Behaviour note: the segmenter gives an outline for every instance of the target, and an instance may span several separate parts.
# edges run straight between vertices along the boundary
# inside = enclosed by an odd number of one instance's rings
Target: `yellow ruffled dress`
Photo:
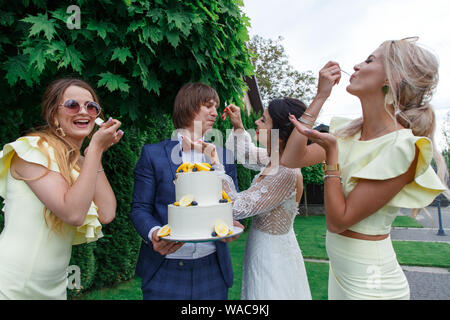
[[[341,168],[342,186],[345,197],[351,192],[360,179],[383,180],[394,178],[406,172],[409,168],[415,156],[415,146],[420,151],[414,180],[403,188],[391,201],[374,213],[348,229],[352,231],[369,235],[381,235],[390,233],[392,223],[399,212],[400,208],[422,208],[430,204],[445,188],[430,165],[433,153],[431,141],[427,138],[414,136],[410,129],[402,129],[365,142],[360,140],[360,132],[348,138],[338,138],[338,160]],[[330,260],[329,285],[328,293],[330,299],[409,299],[410,295],[408,282],[402,270],[397,261],[390,237],[380,241],[368,241],[349,238],[328,231],[326,241],[327,252]],[[342,118],[333,118],[330,124],[330,132],[334,133],[338,130],[347,126],[351,120]]]
[[[3,210],[5,217],[5,224],[0,236],[0,299],[67,299],[66,290],[68,282],[67,268],[71,257],[71,245],[94,241],[103,236],[97,213],[97,207],[92,203],[83,225],[79,227],[64,225],[62,234],[52,231],[45,222],[44,215],[44,206],[24,181],[14,179],[10,173],[11,159],[15,153],[26,161],[42,165],[48,167],[47,158],[38,146],[39,137],[27,136],[20,138],[14,142],[6,144],[0,154],[0,195],[4,200]],[[60,172],[53,156],[53,149],[44,142],[44,146],[48,148],[51,160],[50,167],[51,171]],[[79,176],[75,169],[73,173],[75,178]]]

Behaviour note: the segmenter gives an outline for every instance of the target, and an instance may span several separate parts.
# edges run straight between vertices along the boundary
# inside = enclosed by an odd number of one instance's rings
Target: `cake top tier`
[[[209,164],[198,164],[184,163],[177,169],[177,178],[175,182],[176,201],[178,202],[185,195],[191,194],[199,206],[214,205],[218,203],[222,198],[222,179],[217,176],[216,172],[210,170]]]
[[[208,163],[195,163],[185,162],[178,167],[176,171],[177,174],[180,173],[196,172],[203,171],[214,171],[214,168]]]

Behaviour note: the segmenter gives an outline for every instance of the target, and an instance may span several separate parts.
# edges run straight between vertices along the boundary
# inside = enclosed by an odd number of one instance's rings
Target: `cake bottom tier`
[[[217,222],[224,222],[230,229],[233,225],[232,208],[231,203],[219,203],[219,204],[207,206],[196,206],[182,207],[171,205],[168,206],[168,223],[171,228],[171,236],[178,239],[209,238],[214,230],[214,227]]]

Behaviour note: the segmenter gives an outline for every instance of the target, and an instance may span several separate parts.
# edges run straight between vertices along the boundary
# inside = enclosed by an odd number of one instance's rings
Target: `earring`
[[[389,92],[389,87],[388,85],[384,85],[382,88],[382,91],[385,95],[385,103],[388,105],[392,105],[394,104],[394,100],[392,96]]]
[[[55,130],[57,134],[58,135],[62,137],[65,137],[66,136],[64,131],[60,126],[58,121],[56,119],[55,121],[55,125],[57,128]]]
[[[59,136],[64,137],[65,137],[65,133],[61,127],[58,127],[56,130],[56,132]]]

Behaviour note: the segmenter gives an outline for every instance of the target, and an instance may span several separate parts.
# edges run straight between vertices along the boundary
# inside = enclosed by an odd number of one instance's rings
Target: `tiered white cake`
[[[231,202],[224,202],[222,198],[222,181],[214,171],[198,171],[196,172],[183,172],[177,173],[177,178],[175,181],[176,201],[178,205],[172,204],[168,206],[168,225],[171,227],[170,236],[176,239],[202,239],[211,238],[217,223],[222,223],[231,229],[233,225],[232,210]],[[179,205],[183,197],[193,195],[193,202],[188,206]]]

